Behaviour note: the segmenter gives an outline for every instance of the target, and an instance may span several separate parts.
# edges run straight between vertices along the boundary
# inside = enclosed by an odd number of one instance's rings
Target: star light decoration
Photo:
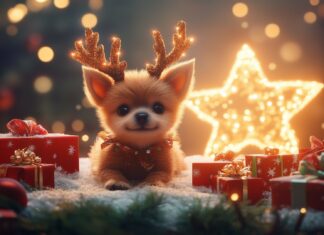
[[[226,82],[222,88],[203,90],[192,92],[185,105],[191,110],[195,112],[200,119],[211,124],[213,129],[209,140],[205,149],[205,156],[214,156],[215,153],[231,150],[237,152],[241,151],[245,147],[251,145],[262,149],[268,146],[279,148],[281,152],[285,152],[290,153],[298,151],[298,140],[294,131],[289,123],[290,119],[306,106],[323,88],[323,84],[318,82],[292,81],[282,81],[270,82],[265,76],[253,50],[246,43],[238,53],[235,63]]]

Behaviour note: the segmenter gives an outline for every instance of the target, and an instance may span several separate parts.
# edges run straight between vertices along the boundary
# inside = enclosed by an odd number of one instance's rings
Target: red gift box
[[[239,194],[239,201],[246,201],[251,204],[255,204],[267,196],[267,192],[269,192],[269,186],[265,179],[254,177],[225,177],[219,176],[214,178],[214,182],[216,185],[216,192],[223,193],[228,197],[235,193]]]
[[[299,162],[303,156],[299,154],[279,154],[275,155],[263,154],[251,154],[245,156],[246,166],[250,167],[253,177],[258,177],[269,180],[276,177],[287,176],[294,172],[298,170]]]
[[[19,165],[19,166],[8,164],[2,164],[4,165],[0,165],[0,178],[6,177],[11,178],[12,178],[18,181],[22,181],[30,186],[34,188],[40,189],[47,188],[54,188],[54,174],[55,168],[54,164],[49,164],[27,165]]]
[[[24,136],[14,136],[11,134],[0,134],[0,163],[10,163],[10,158],[16,149],[22,149],[27,148],[36,153],[42,159],[42,163],[55,164],[55,166],[60,168],[67,173],[73,173],[79,171],[79,137],[74,135],[57,134],[51,133],[46,135]]]
[[[293,175],[295,176],[278,177],[280,178],[271,179],[270,182],[272,193],[272,206],[276,208],[288,207],[297,208],[307,207],[319,210],[324,210],[324,179],[317,179],[316,176],[311,176]]]
[[[192,163],[192,185],[195,186],[200,186],[211,187],[211,176],[216,175],[217,175],[220,170],[227,164],[231,163],[231,161],[216,161],[212,162],[200,162]]]

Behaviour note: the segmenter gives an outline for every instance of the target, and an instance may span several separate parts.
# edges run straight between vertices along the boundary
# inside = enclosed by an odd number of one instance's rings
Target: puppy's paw
[[[141,183],[138,185],[139,187],[150,186],[164,187],[165,185],[165,183],[159,180],[149,180],[145,181]]]
[[[111,179],[107,181],[104,186],[105,186],[106,189],[109,190],[113,191],[118,190],[127,190],[131,188],[130,184],[127,183],[127,182],[112,180],[114,179]]]

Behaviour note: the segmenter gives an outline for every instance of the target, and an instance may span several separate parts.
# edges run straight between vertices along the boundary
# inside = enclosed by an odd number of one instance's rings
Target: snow
[[[191,162],[204,161],[211,161],[207,159],[197,156],[186,157],[187,170],[177,177],[165,187],[146,186],[141,188],[135,187],[126,191],[108,191],[101,185],[94,181],[91,175],[90,168],[90,163],[88,158],[80,158],[80,172],[70,175],[66,175],[58,171],[55,172],[55,189],[50,190],[36,191],[28,193],[29,202],[28,205],[29,210],[32,211],[40,207],[48,207],[53,208],[64,200],[73,203],[79,200],[92,199],[107,203],[121,209],[125,208],[137,199],[144,198],[149,192],[155,192],[164,195],[163,211],[167,213],[171,224],[180,211],[188,207],[198,199],[207,204],[212,205],[219,203],[220,199],[219,195],[212,193],[209,189],[202,187],[193,187],[191,182],[192,172]],[[304,220],[309,222],[303,223],[303,227],[311,226],[311,228],[318,227],[323,227],[320,221],[324,221],[324,212],[309,212]],[[280,212],[282,217],[294,218],[298,215],[298,210],[286,210]]]
[[[130,190],[124,191],[111,191],[104,189],[103,185],[99,184],[92,178],[90,170],[90,163],[88,158],[80,158],[80,172],[74,174],[66,175],[58,171],[55,172],[55,189],[39,191],[35,191],[28,194],[30,207],[36,207],[40,204],[46,203],[47,206],[55,207],[55,204],[63,200],[71,201],[72,202],[81,198],[86,199],[96,199],[101,200],[119,207],[124,207],[133,202],[137,198],[145,195],[150,192],[162,193],[173,203],[177,200],[184,199],[185,201],[199,198],[212,203],[216,203],[219,201],[219,197],[206,188],[193,188],[191,184],[191,162],[197,160],[197,157],[191,157],[186,160],[189,168],[177,177],[165,187],[146,186],[144,187],[135,187]]]

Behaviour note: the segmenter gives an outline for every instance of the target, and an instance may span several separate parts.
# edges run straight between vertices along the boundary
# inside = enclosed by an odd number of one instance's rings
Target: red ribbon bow
[[[42,125],[38,124],[32,120],[25,120],[17,119],[13,119],[6,124],[8,125],[6,125],[10,133],[11,133],[16,136],[27,136],[40,135],[44,135],[48,134],[48,132]]]

